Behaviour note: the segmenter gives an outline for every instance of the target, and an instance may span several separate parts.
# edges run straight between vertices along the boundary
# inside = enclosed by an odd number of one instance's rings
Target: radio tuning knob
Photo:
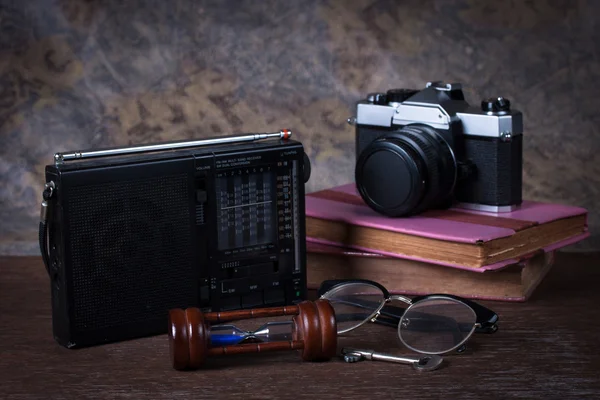
[[[310,179],[311,173],[311,165],[310,160],[306,153],[304,152],[303,172],[303,176],[304,182],[305,184]]]

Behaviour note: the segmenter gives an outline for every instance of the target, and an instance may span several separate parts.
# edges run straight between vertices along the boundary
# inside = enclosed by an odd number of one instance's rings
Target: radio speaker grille
[[[194,299],[197,292],[193,256],[192,231],[193,217],[190,213],[189,181],[186,174],[171,176],[155,177],[143,180],[123,181],[72,187],[67,201],[72,273],[71,312],[74,323],[73,328],[81,332],[147,322],[162,317],[166,321],[168,309],[188,306]]]

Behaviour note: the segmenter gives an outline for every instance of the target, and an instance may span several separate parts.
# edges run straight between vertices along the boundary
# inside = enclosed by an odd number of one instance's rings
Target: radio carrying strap
[[[50,276],[50,258],[48,248],[48,237],[49,227],[48,218],[49,214],[52,210],[53,198],[55,186],[53,181],[46,183],[42,194],[43,200],[41,204],[39,231],[39,244],[42,257],[47,272]]]

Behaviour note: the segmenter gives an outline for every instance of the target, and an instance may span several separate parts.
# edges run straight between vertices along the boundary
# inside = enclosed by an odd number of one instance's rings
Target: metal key
[[[346,362],[355,362],[364,360],[379,361],[384,361],[412,365],[415,370],[422,372],[435,370],[442,364],[443,358],[438,355],[426,355],[419,357],[403,357],[374,352],[369,350],[363,350],[351,348],[343,348],[341,352]]]

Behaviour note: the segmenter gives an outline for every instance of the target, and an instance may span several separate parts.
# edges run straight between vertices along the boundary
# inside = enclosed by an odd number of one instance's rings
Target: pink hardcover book
[[[540,251],[549,252],[578,242],[589,236],[586,209],[572,206],[530,201],[524,201],[516,211],[502,213],[489,213],[457,208],[442,210],[431,210],[416,216],[401,218],[391,218],[378,214],[363,202],[356,190],[355,185],[351,183],[333,188],[306,194],[307,240],[372,253],[438,264],[456,268],[482,271],[497,269],[516,263]]]

